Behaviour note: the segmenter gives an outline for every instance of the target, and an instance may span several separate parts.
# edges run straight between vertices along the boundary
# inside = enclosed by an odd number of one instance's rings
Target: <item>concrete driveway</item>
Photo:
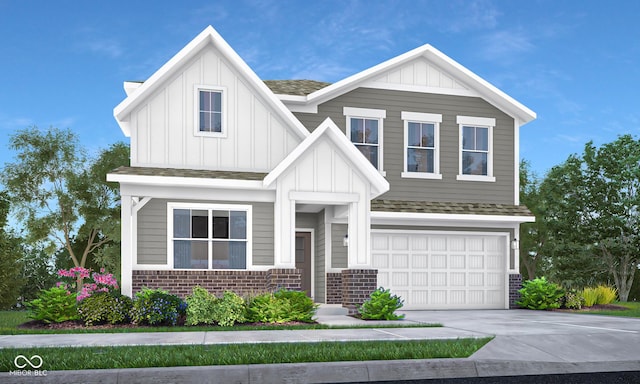
[[[559,312],[523,310],[470,310],[468,311],[406,311],[406,321],[441,323],[446,327],[472,332],[477,334],[496,335],[495,339],[470,358],[478,360],[525,361],[534,362],[640,362],[640,319]]]

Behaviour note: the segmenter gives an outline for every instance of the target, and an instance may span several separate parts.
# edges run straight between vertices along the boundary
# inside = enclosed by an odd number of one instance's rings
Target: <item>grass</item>
[[[26,311],[0,311],[0,335],[37,334],[66,334],[89,333],[122,333],[145,332],[182,332],[205,331],[232,331],[255,330],[302,330],[325,329],[373,328],[383,328],[442,327],[442,324],[417,324],[413,323],[403,324],[369,324],[345,326],[335,326],[320,324],[284,325],[277,325],[279,324],[258,326],[252,325],[237,325],[232,327],[210,326],[160,326],[156,327],[146,326],[127,328],[103,328],[59,329],[22,329],[16,328],[21,324],[30,320]]]
[[[380,360],[448,358],[466,358],[486,344],[491,338],[477,339],[397,341],[324,342],[320,343],[229,344],[221,345],[149,346],[115,347],[38,348],[14,349],[0,349],[0,371],[5,372],[16,369],[13,365],[14,358],[18,355],[30,356],[37,355],[41,356],[44,363],[40,370],[66,370],[159,367],[220,365],[293,363],[312,362],[357,361]]]
[[[584,310],[577,313],[587,314],[604,315],[624,317],[631,317],[640,318],[640,302],[615,302],[612,304],[623,306],[629,309],[627,310]]]

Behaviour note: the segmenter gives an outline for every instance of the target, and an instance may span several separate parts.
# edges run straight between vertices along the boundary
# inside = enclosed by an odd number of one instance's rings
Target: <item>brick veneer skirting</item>
[[[342,273],[326,273],[326,304],[342,304],[343,293],[342,290]]]
[[[193,286],[200,286],[214,294],[219,295],[228,290],[233,291],[241,295],[247,296],[276,290],[280,288],[295,289],[299,290],[301,286],[301,270],[295,269],[273,269],[266,271],[248,271],[244,270],[232,271],[228,270],[222,271],[156,270],[132,270],[132,290],[134,295],[144,287],[155,289],[164,289],[183,298],[192,293]]]
[[[520,299],[521,295],[518,291],[522,288],[522,274],[509,274],[509,308],[511,309],[520,308],[516,303]]]
[[[357,307],[359,306],[367,300],[372,292],[377,288],[377,270],[373,269],[353,269],[349,270],[344,270],[341,272],[342,284],[342,306],[348,309],[350,314],[354,314],[357,313]]]

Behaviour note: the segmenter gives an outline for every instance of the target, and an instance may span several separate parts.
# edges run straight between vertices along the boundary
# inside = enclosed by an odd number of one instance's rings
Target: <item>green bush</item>
[[[182,299],[163,290],[143,288],[140,292],[137,293],[135,298],[131,312],[131,318],[134,323],[140,325],[176,325],[180,317],[185,314],[187,305]]]
[[[213,310],[213,318],[216,323],[221,326],[232,326],[236,323],[241,323],[246,321],[246,312],[247,310],[244,299],[233,292],[229,291],[224,292],[223,297],[216,300]]]
[[[58,323],[71,320],[76,320],[79,318],[77,310],[77,294],[68,292],[65,286],[53,287],[47,290],[41,291],[37,299],[25,304],[30,311],[29,317],[35,320],[43,321],[45,323]]]
[[[129,314],[131,310],[133,303],[132,299],[127,296],[111,292],[97,292],[78,303],[78,312],[85,325],[92,325],[108,323],[113,324],[128,323],[130,320]]]
[[[604,285],[600,285],[594,288],[590,287],[584,288],[582,293],[585,299],[585,306],[590,307],[594,305],[604,305],[612,303],[617,297],[617,289]]]
[[[599,285],[596,289],[598,299],[597,300],[596,304],[604,305],[612,303],[617,297],[617,290],[614,288],[609,286]]]
[[[214,312],[217,300],[215,296],[209,293],[206,289],[197,286],[192,289],[192,294],[186,297],[187,308],[186,311],[186,322],[188,325],[209,324],[213,324],[215,321],[214,316]]]
[[[274,296],[280,300],[288,300],[291,306],[291,311],[290,316],[292,321],[313,322],[313,317],[315,314],[318,305],[314,303],[312,299],[306,295],[306,293],[302,291],[286,290],[282,289],[275,292]]]
[[[564,295],[564,290],[554,283],[547,281],[545,277],[523,282],[523,288],[519,290],[521,297],[517,304],[528,309],[541,310],[559,308],[560,306],[560,300]]]
[[[571,290],[566,292],[560,301],[562,308],[571,309],[577,309],[577,310],[581,309],[585,301],[581,293],[575,290]]]
[[[363,303],[359,310],[362,319],[379,320],[396,320],[404,318],[404,315],[398,315],[394,312],[403,306],[403,300],[399,297],[390,293],[390,290],[381,287],[371,293],[369,299]]]
[[[317,307],[312,301],[304,292],[287,290],[280,290],[274,293],[266,293],[250,299],[247,308],[247,320],[251,322],[278,323],[282,323],[294,321],[311,322]]]

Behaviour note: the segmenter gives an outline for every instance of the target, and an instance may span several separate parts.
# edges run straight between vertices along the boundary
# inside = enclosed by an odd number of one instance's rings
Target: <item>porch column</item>
[[[135,253],[133,247],[135,243],[133,238],[134,234],[134,227],[135,221],[133,217],[135,214],[133,207],[133,200],[131,195],[121,195],[121,292],[123,295],[132,296],[132,274],[133,258]]]
[[[370,241],[370,201],[367,199],[361,199],[357,202],[349,203],[348,224],[348,269],[366,269],[371,267]]]
[[[276,199],[274,205],[274,264],[275,268],[295,269],[295,200],[290,198],[288,193],[284,192],[279,187],[276,192]]]

